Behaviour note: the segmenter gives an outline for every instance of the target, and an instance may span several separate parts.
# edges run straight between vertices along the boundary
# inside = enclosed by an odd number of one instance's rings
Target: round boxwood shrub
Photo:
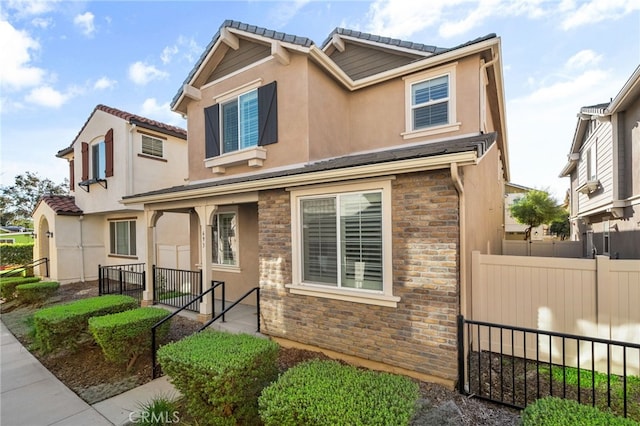
[[[151,327],[169,315],[165,309],[152,307],[143,307],[118,313],[90,318],[88,322],[89,330],[102,349],[107,360],[121,364],[128,363],[127,370],[131,369],[139,355],[151,350]],[[156,338],[160,341],[164,339],[168,333],[171,321],[167,321],[156,329]]]
[[[414,414],[419,396],[419,386],[407,377],[368,370],[361,370],[349,365],[344,365],[335,361],[311,360],[300,364],[286,371],[278,380],[263,391],[259,399],[259,415],[266,426],[302,425],[331,426],[339,424],[352,425],[407,425]]]
[[[522,414],[522,422],[523,426],[545,426],[568,425],[595,426],[603,425],[616,426],[626,426],[639,425],[636,421],[617,416],[608,412],[602,411],[596,407],[584,405],[572,400],[561,399],[556,397],[546,397],[538,400],[526,407]]]
[[[163,370],[170,377],[172,382],[185,398],[188,412],[202,425],[234,425],[239,424],[250,425],[259,424],[258,405],[258,397],[263,388],[278,377],[277,363],[278,345],[270,340],[245,334],[232,334],[207,330],[193,335],[176,342],[161,347],[158,352],[158,359]]]
[[[43,281],[17,285],[16,290],[17,299],[22,303],[31,304],[41,303],[45,301],[55,293],[61,285],[57,282],[53,281]]]

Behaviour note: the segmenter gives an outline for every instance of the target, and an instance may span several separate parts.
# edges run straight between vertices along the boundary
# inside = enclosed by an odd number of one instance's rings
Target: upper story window
[[[163,156],[163,140],[146,135],[142,135],[142,153],[150,156],[162,158]]]
[[[262,86],[262,80],[258,79],[232,91],[220,95],[214,100],[218,103],[204,109],[205,143],[205,167],[211,168],[214,173],[225,173],[226,167],[238,164],[246,164],[251,167],[261,167],[266,157],[266,145],[277,143],[278,137],[277,85],[276,81]]]
[[[449,75],[439,77],[411,84],[412,130],[417,130],[438,125],[448,124],[449,80]]]
[[[258,142],[258,101],[257,90],[253,90],[243,94],[232,100],[222,104],[221,124],[222,142],[222,153],[227,153],[251,147],[257,146]]]
[[[586,156],[586,175],[587,181],[592,181],[597,180],[597,151],[596,149],[597,147],[595,143],[593,146],[587,149]]]
[[[461,124],[456,121],[455,83],[456,63],[425,73],[422,73],[405,78],[406,120],[406,129],[402,136],[406,139],[459,130]]]
[[[106,179],[106,146],[104,141],[99,141],[101,142],[96,143],[91,146],[92,176],[93,179]]]

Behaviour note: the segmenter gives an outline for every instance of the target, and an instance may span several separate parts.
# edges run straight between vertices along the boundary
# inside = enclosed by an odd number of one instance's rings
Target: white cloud
[[[171,61],[173,56],[178,53],[178,48],[175,44],[174,46],[168,46],[164,48],[161,55],[161,59],[163,63],[163,64],[167,64]]]
[[[32,58],[31,53],[40,49],[38,41],[34,39],[25,31],[16,30],[9,22],[2,20],[0,23],[0,83],[4,86],[14,89],[36,86],[41,82],[45,74],[43,69],[30,65]]]
[[[42,86],[32,90],[25,98],[28,102],[41,106],[47,107],[58,108],[64,104],[68,100],[70,96],[62,93],[48,86]]]
[[[101,78],[97,80],[94,84],[94,89],[98,90],[102,90],[114,88],[116,86],[117,82],[116,80],[112,80],[107,77],[101,77]]]
[[[129,67],[129,78],[136,84],[141,85],[145,85],[151,81],[159,79],[163,79],[168,77],[168,73],[157,69],[154,65],[148,65],[140,61],[137,61]]]
[[[75,16],[74,20],[74,24],[88,37],[92,37],[96,29],[94,21],[95,17],[92,12],[84,12],[86,13]]]
[[[49,12],[54,9],[59,0],[8,0],[5,5],[8,9],[14,10],[18,15],[23,16],[36,15],[45,13]]]
[[[446,6],[460,3],[460,0],[438,0],[430,1],[428,7],[408,7],[406,2],[399,0],[376,0],[370,7],[367,15],[368,23],[365,27],[365,30],[372,33],[398,38],[409,38],[412,34],[434,25],[442,21],[442,16],[443,10]]]
[[[273,27],[278,29],[283,27],[289,23],[307,3],[308,3],[312,0],[288,0],[290,1],[279,2],[275,8],[269,13],[269,19]]]
[[[34,18],[31,22],[33,26],[41,29],[45,29],[49,28],[52,24],[53,22],[51,18],[46,18],[36,17],[38,18]]]
[[[592,24],[606,20],[614,20],[619,19],[635,11],[640,10],[640,2],[636,0],[593,0],[589,2],[580,2],[579,9],[567,8],[567,15],[562,24],[563,30],[570,30],[582,26]],[[570,5],[575,7],[575,4]]]
[[[142,105],[142,115],[149,118],[162,122],[182,127],[185,127],[185,120],[178,114],[172,111],[171,110],[169,101],[159,105],[155,98],[147,98]]]
[[[594,51],[589,49],[586,49],[581,51],[569,58],[565,64],[565,68],[568,70],[572,70],[583,69],[589,66],[594,66],[598,64],[602,59],[602,55],[597,55]]]

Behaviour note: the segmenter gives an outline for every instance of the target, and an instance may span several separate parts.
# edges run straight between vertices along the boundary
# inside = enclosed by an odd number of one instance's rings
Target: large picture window
[[[235,212],[229,213],[220,213],[215,215],[212,226],[212,235],[213,247],[212,254],[213,258],[212,260],[214,264],[221,265],[238,266],[238,247],[237,224],[237,216]]]
[[[136,255],[136,222],[133,220],[121,221],[110,221],[110,253],[115,255],[134,256]]]
[[[345,288],[383,291],[382,214],[382,197],[380,192],[366,192],[335,195],[301,200],[302,232],[302,278],[304,282]]]

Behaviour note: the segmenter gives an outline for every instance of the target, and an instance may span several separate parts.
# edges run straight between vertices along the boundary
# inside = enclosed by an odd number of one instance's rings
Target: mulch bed
[[[151,380],[151,358],[149,353],[140,357],[129,372],[125,371],[124,367],[108,362],[104,357],[99,346],[95,343],[83,345],[77,352],[63,351],[51,354],[43,355],[35,351],[33,353],[45,367],[88,403],[92,404],[119,394],[134,387],[141,385]],[[464,396],[441,385],[419,381],[422,398],[421,403],[422,408],[411,425],[449,424],[464,425],[517,425],[521,423],[518,411]],[[28,348],[32,341],[23,320],[39,308],[18,306],[13,302],[0,306],[3,321],[23,345]],[[97,282],[63,284],[54,297],[48,301],[47,305],[99,295]],[[311,359],[330,359],[324,353],[292,348],[281,348],[278,360],[279,371],[285,371],[299,363]],[[177,315],[172,321],[169,336],[171,342],[191,334],[200,327],[200,323]],[[442,418],[431,415],[436,407],[446,407],[449,411]]]

